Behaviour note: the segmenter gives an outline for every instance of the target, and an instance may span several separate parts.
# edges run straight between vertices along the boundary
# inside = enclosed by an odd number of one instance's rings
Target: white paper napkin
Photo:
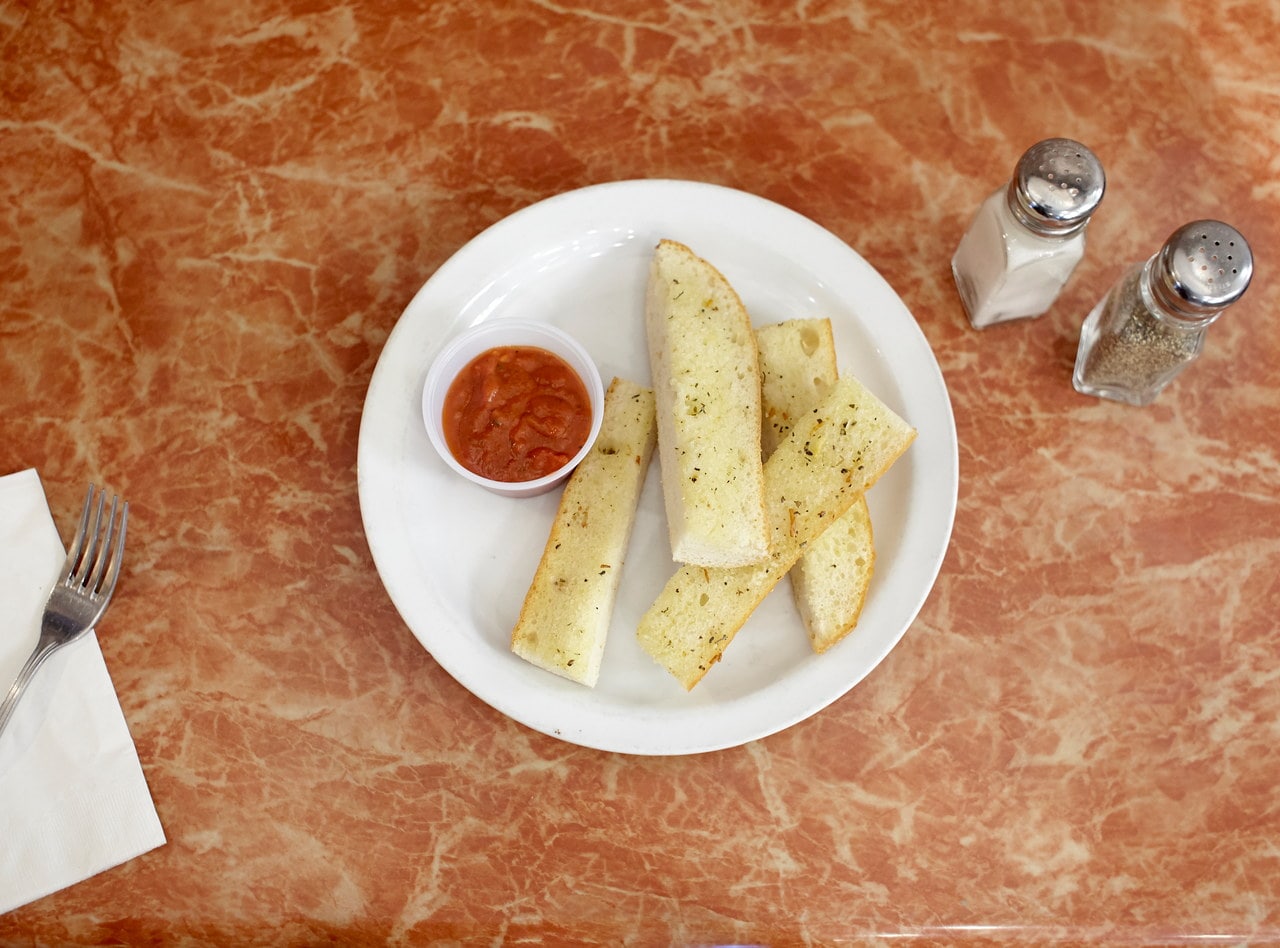
[[[53,654],[38,671],[0,739],[0,915],[133,858],[164,843],[165,837],[94,632],[90,634]],[[0,477],[0,697],[6,693],[37,641],[45,600],[65,554],[35,470]]]

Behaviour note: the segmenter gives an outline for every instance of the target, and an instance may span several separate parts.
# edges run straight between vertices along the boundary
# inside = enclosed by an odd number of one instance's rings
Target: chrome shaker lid
[[[1009,185],[1009,205],[1016,218],[1034,232],[1043,236],[1068,236],[1083,228],[1102,199],[1105,188],[1105,175],[1099,159],[1083,144],[1067,138],[1050,138],[1033,145],[1021,156]]]
[[[1152,291],[1160,303],[1180,317],[1200,321],[1212,318],[1240,297],[1249,285],[1253,270],[1252,252],[1244,237],[1230,225],[1214,220],[1202,220],[1189,223],[1173,231],[1156,257],[1151,278]]]

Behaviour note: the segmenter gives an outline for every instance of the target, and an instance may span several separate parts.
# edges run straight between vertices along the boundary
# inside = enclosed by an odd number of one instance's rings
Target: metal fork
[[[78,528],[63,566],[49,595],[43,616],[39,640],[0,706],[0,734],[2,734],[21,696],[39,668],[52,653],[78,639],[99,621],[112,597],[120,572],[124,548],[129,503],[119,504],[119,497],[113,496],[109,514],[103,519],[105,493],[98,491],[95,505],[95,487],[90,483]]]

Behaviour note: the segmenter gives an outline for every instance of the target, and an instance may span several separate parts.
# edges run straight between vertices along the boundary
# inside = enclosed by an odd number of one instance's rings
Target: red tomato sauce
[[[455,458],[467,469],[495,481],[514,482],[537,479],[561,468],[582,448],[590,432],[592,417],[590,400],[584,383],[564,359],[544,349],[527,346],[507,346],[487,350],[468,363],[452,382],[445,396],[442,421],[446,440]]]

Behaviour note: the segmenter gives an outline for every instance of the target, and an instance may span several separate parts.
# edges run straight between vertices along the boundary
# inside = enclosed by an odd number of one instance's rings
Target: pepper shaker
[[[1082,326],[1072,384],[1081,393],[1141,406],[1151,403],[1161,390],[1201,355],[1207,327],[1247,289],[1253,272],[1252,251],[1242,235],[1232,226],[1213,220],[1194,221],[1175,230],[1158,252],[1144,263],[1134,264],[1092,310]]]
[[[1105,176],[1100,161],[1086,146],[1067,138],[1050,138],[1031,146],[1021,157],[1010,180],[984,201],[960,242],[952,260],[953,277],[972,326],[978,328],[1013,319],[1039,316],[1049,309],[1084,254],[1085,228],[1105,193]]]

